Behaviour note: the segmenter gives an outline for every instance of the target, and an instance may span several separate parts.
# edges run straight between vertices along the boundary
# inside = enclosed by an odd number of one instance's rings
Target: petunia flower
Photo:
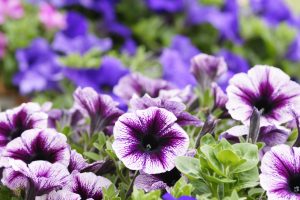
[[[3,158],[9,158],[10,162],[14,162],[14,160],[22,161],[27,164],[29,164],[34,161],[41,160],[47,161],[51,163],[60,163],[66,166],[68,166],[70,159],[70,151],[66,136],[61,133],[56,132],[56,130],[52,129],[31,129],[23,132],[21,136],[15,139],[8,143],[2,154]]]
[[[80,197],[80,199],[96,199],[94,200],[102,199],[103,197],[102,188],[107,188],[112,184],[111,181],[105,178],[100,176],[96,176],[95,174],[91,173],[73,173],[72,172],[70,181],[62,188],[61,192],[53,192],[48,195],[48,199],[57,199],[63,194],[67,194],[70,192],[74,193],[71,195],[78,194]]]
[[[10,109],[5,112],[1,112],[0,115],[0,151],[2,151],[9,142],[14,139],[20,137],[23,132],[30,129],[39,128],[47,128],[47,114],[43,112],[41,112],[41,108],[38,104],[34,103],[25,103],[13,109]]]
[[[285,199],[299,199],[300,191],[300,148],[294,147],[290,147],[286,145],[277,145],[279,146],[272,147],[270,151],[265,154],[261,162],[261,166],[260,183],[261,187],[267,192],[268,199],[284,200]]]
[[[99,95],[96,91],[89,87],[85,88],[77,88],[73,95],[75,100],[75,103],[81,111],[85,114],[90,117],[91,121],[90,130],[90,134],[93,134],[95,132],[105,131],[109,135],[112,128],[118,117],[124,112],[117,108],[118,103],[114,101],[110,96],[106,95]]]
[[[11,163],[12,169],[15,173],[18,173],[21,178],[17,179],[16,177],[12,177],[4,170],[3,174],[2,183],[8,187],[12,189],[26,189],[27,199],[35,199],[36,196],[41,196],[47,194],[53,190],[58,189],[64,186],[68,181],[69,173],[66,167],[58,162],[53,164],[49,162],[45,161],[35,161],[27,165],[22,162],[15,162]],[[14,182],[11,181],[14,180]]]
[[[53,6],[47,3],[43,3],[40,5],[39,18],[40,20],[47,29],[61,29],[65,27],[66,23],[65,16],[61,13],[56,10]]]
[[[185,111],[186,107],[183,103],[169,100],[160,98],[152,98],[148,95],[147,94],[140,98],[136,97],[131,99],[130,102],[131,109],[136,110],[141,110],[146,109],[150,107],[154,107],[163,108],[171,112],[175,115],[177,119],[176,123],[182,126],[192,125],[193,126],[200,126],[202,123],[198,118]]]
[[[147,192],[154,190],[158,190],[165,189],[168,191],[169,191],[170,187],[174,186],[177,181],[181,178],[181,173],[175,168],[174,167],[171,171],[163,172],[165,173],[155,174],[148,174],[141,172],[136,178],[134,184],[136,188],[145,190]]]
[[[24,10],[22,4],[20,0],[0,0],[0,24],[3,24],[5,21],[7,17],[9,17],[14,19],[18,19],[22,17],[24,13]]]
[[[152,97],[158,97],[159,93],[161,90],[165,90],[174,89],[174,86],[169,83],[169,82],[159,79],[151,79],[140,74],[136,73],[134,74],[130,74],[123,77],[119,80],[118,84],[114,87],[113,92],[118,96],[122,98],[126,101],[128,101],[135,95],[140,96],[140,97],[146,94],[150,95]]]
[[[259,142],[264,142],[265,146],[263,147],[259,153],[261,157],[274,146],[278,145],[283,144],[288,141],[287,140],[291,133],[291,131],[285,127],[279,126],[269,125],[271,126],[264,126],[260,128],[257,140]],[[222,133],[219,137],[220,139],[225,138],[230,141],[237,142],[239,142],[239,137],[245,137],[248,135],[249,131],[249,127],[244,125],[239,125],[231,128]]]
[[[41,91],[53,89],[58,89],[59,85],[58,83],[63,77],[61,72],[61,68],[57,60],[57,56],[51,48],[46,40],[42,38],[37,38],[33,40],[30,46],[23,49],[19,49],[16,53],[16,57],[18,64],[19,71],[14,75],[13,79],[13,83],[19,87],[21,94],[26,94],[38,91]]]
[[[214,109],[218,108],[226,112],[226,110],[225,106],[228,100],[228,97],[227,96],[219,86],[218,84],[214,83],[212,83],[211,86],[214,99],[214,103],[213,108]]]
[[[187,133],[176,123],[177,118],[174,114],[162,108],[151,107],[147,109],[135,111],[134,113],[127,113],[121,116],[116,123],[114,129],[114,141],[112,146],[117,156],[124,164],[128,168],[132,170],[142,170],[148,174],[157,174],[172,170],[175,166],[174,159],[177,156],[184,155],[187,151],[189,140]]]
[[[192,58],[191,63],[191,71],[194,76],[202,89],[206,89],[210,87],[211,83],[217,81],[219,77],[220,78],[222,74],[226,73],[227,69],[227,65],[222,57],[216,57],[205,54],[200,54]]]
[[[184,7],[184,1],[182,0],[176,0],[172,1],[168,0],[145,0],[146,5],[147,3],[148,8],[154,11],[159,12],[164,12],[173,13],[181,11]]]
[[[289,76],[279,69],[274,67],[258,65],[249,70],[247,74],[243,73],[239,73],[232,78],[227,89],[228,100],[226,107],[233,119],[239,120],[245,124],[249,124],[249,120],[252,113],[253,107],[255,107],[262,112],[261,119],[261,126],[271,125],[273,124],[278,125],[290,121],[293,117],[288,107],[292,104],[295,109],[300,109],[300,86],[295,82],[290,80]]]

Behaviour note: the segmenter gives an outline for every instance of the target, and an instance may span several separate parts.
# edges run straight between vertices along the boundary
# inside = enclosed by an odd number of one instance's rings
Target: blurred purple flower
[[[68,167],[70,160],[70,148],[67,142],[67,138],[62,134],[57,132],[53,129],[31,129],[23,132],[21,136],[9,142],[3,152],[2,156],[9,159],[11,163],[19,161],[23,161],[24,163],[29,164],[34,161],[41,160],[47,161],[51,163],[60,163]]]
[[[239,120],[243,123],[248,125],[254,106],[260,111],[262,111],[261,120],[260,125],[264,126],[272,124],[277,125],[287,122],[294,118],[289,109],[289,105],[293,105],[295,109],[300,109],[300,85],[293,81],[291,81],[289,76],[279,69],[274,67],[261,65],[257,65],[248,71],[248,73],[241,73],[237,74],[231,79],[228,87],[227,88],[228,101],[226,107],[233,119]]]
[[[231,52],[227,50],[223,49],[216,56],[223,57],[227,65],[228,70],[227,71],[227,72],[218,79],[218,85],[225,91],[229,81],[232,77],[234,75],[237,73],[242,72],[247,72],[250,67],[247,61],[242,57]]]
[[[22,133],[27,130],[37,128],[47,128],[47,114],[41,112],[41,108],[38,104],[32,103],[27,103],[13,109],[9,110],[0,113],[0,153],[6,145],[12,140],[21,136]]]
[[[92,49],[96,49],[100,51],[106,51],[110,49],[112,45],[111,39],[100,39],[95,36],[88,33],[88,23],[85,18],[81,14],[74,12],[68,12],[66,19],[67,23],[67,27],[62,31],[56,34],[52,45],[55,50],[65,54],[76,53],[83,54]]]
[[[0,33],[0,61],[5,55],[5,54],[7,46],[8,41],[7,40],[6,36],[1,32]]]
[[[119,118],[114,127],[114,137],[115,139],[112,146],[117,156],[124,164],[128,168],[132,170],[142,170],[148,174],[157,174],[172,170],[175,166],[174,159],[177,156],[184,155],[187,151],[189,143],[189,138],[185,131],[176,123],[175,123],[177,119],[173,113],[161,108],[150,107],[149,109],[135,111],[134,113],[126,113]]]
[[[134,184],[138,189],[142,189],[146,191],[147,192],[154,190],[162,190],[166,189],[167,191],[171,188],[170,187],[174,186],[177,181],[181,178],[181,173],[175,168],[174,168],[171,170],[163,173],[157,174],[148,174],[141,172],[136,178]]]
[[[163,200],[196,200],[196,199],[190,196],[182,196],[179,198],[177,198],[173,197],[170,193],[166,193],[162,196]]]
[[[159,93],[161,90],[165,90],[174,89],[174,86],[169,83],[169,82],[159,79],[151,79],[140,74],[136,73],[134,74],[129,74],[121,78],[117,85],[114,87],[113,92],[118,96],[122,98],[123,100],[128,101],[135,95],[139,96],[140,97],[146,94],[150,95],[152,97],[158,97]]]
[[[57,126],[58,122],[60,126],[63,127],[69,126],[73,128],[75,128],[80,125],[82,124],[84,118],[82,114],[79,110],[75,108],[71,108],[70,110],[63,110],[55,109],[48,111],[48,127],[51,128],[57,128]]]
[[[185,111],[186,107],[183,103],[159,98],[152,98],[148,95],[144,95],[142,98],[138,98],[138,97],[130,99],[130,103],[131,109],[136,110],[141,110],[146,109],[150,107],[154,107],[163,108],[173,113],[177,118],[176,123],[180,125],[181,126],[186,126],[190,125],[194,126],[198,126],[202,125],[202,122],[196,117]]]
[[[6,173],[9,172],[4,170],[2,181],[3,184],[12,189],[26,189],[27,197],[29,199],[35,199],[36,196],[41,196],[47,194],[53,190],[58,189],[64,186],[68,181],[69,172],[65,166],[59,163],[55,163],[53,164],[46,161],[35,161],[27,165],[22,162],[14,162],[12,165],[12,170],[17,173],[13,174]],[[24,177],[21,180],[18,176]],[[14,182],[11,181],[14,180]]]
[[[39,12],[39,18],[40,20],[44,25],[47,29],[61,29],[65,27],[66,23],[65,16],[61,13],[56,10],[53,6],[47,3],[42,3],[44,4],[41,4]]]
[[[291,147],[287,145],[277,145],[279,146],[272,147],[270,151],[266,153],[262,160],[261,165],[260,184],[263,189],[267,192],[268,199],[276,199],[280,200],[289,199],[299,199],[300,187],[300,161],[300,148],[295,147]]]
[[[205,54],[200,54],[198,55],[193,57],[191,61],[191,69],[190,67],[191,72],[196,79],[203,91],[204,91],[209,88],[210,88],[212,82],[214,82],[219,78],[225,73],[227,72],[227,65],[222,57],[216,57]]]
[[[300,35],[298,32],[298,34],[289,46],[286,54],[286,58],[291,61],[296,62],[300,61]]]
[[[211,86],[214,99],[214,101],[213,110],[217,108],[222,110],[226,112],[227,111],[225,106],[228,100],[228,97],[227,96],[223,91],[216,83],[212,83],[212,85]]]
[[[107,134],[111,134],[112,128],[119,116],[124,112],[117,108],[118,103],[114,101],[110,96],[106,95],[99,95],[96,91],[89,87],[85,88],[77,88],[73,95],[75,100],[75,103],[82,112],[88,116],[89,116],[91,121],[89,134],[92,134],[96,132],[104,131]]]
[[[187,85],[195,85],[196,82],[189,69],[190,67],[190,61],[192,57],[196,55],[200,52],[197,48],[193,46],[189,38],[183,36],[177,35],[173,39],[171,44],[169,48],[164,49],[160,57],[160,61],[163,67],[163,79],[167,80],[181,88],[185,87]]]
[[[4,23],[7,17],[13,18],[14,19],[18,19],[22,17],[24,13],[24,8],[23,10],[22,2],[19,0],[0,0],[0,25]]]
[[[60,197],[64,197],[62,199],[70,200],[68,199],[70,198],[65,198],[66,193],[67,194],[71,194],[68,192],[73,192],[72,196],[77,197],[73,194],[77,194],[81,197],[78,199],[93,199],[98,200],[103,199],[103,196],[102,189],[105,188],[107,189],[112,183],[107,179],[106,178],[99,176],[94,175],[96,174],[90,173],[72,173],[71,176],[71,180],[62,188],[61,192],[53,192],[48,195],[48,199],[60,199]],[[74,198],[74,200],[76,200],[79,198]]]
[[[32,92],[48,90],[49,89],[58,89],[58,81],[62,79],[61,68],[58,63],[55,54],[50,47],[46,40],[38,38],[33,41],[29,47],[22,49],[17,50],[16,57],[18,63],[19,71],[15,75],[13,79],[13,83],[19,87],[21,94],[27,94]]]
[[[182,10],[183,10],[184,6],[184,0],[145,0],[146,5],[147,3],[148,8],[154,11],[159,12],[164,12],[173,13],[178,12]]]
[[[187,18],[186,20],[188,25],[196,25],[201,24],[208,23],[215,27],[220,33],[221,38],[225,38],[237,43],[241,43],[241,39],[239,31],[238,12],[238,8],[237,1],[233,0],[226,0],[223,9],[221,10],[216,7],[212,6],[206,6],[202,5],[196,0],[188,0],[186,6]]]
[[[252,9],[254,13],[260,16],[270,25],[274,26],[282,22],[287,22],[293,19],[293,14],[284,0],[250,0],[250,4]]]

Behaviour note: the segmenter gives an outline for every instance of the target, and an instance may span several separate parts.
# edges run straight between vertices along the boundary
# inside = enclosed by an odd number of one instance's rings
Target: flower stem
[[[126,194],[126,197],[125,197],[127,200],[133,191],[133,188],[134,182],[136,178],[139,174],[139,171],[137,170],[134,175],[133,179],[132,179],[128,190]]]

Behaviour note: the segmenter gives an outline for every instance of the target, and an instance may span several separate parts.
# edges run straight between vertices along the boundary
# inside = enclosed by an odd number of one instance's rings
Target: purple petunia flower
[[[260,125],[264,126],[272,124],[278,125],[290,121],[293,117],[288,107],[292,105],[296,110],[300,108],[300,86],[295,82],[290,80],[289,76],[279,69],[274,67],[257,65],[246,73],[240,73],[236,75],[231,79],[228,87],[227,88],[228,100],[226,107],[233,119],[239,120],[246,124],[248,124],[254,106],[260,111],[262,111],[261,120]]]
[[[146,94],[150,95],[152,97],[158,97],[159,93],[161,90],[165,90],[174,89],[174,86],[169,83],[169,82],[159,79],[151,79],[140,74],[136,73],[137,74],[130,74],[125,76],[121,78],[117,85],[114,87],[113,91],[116,95],[120,97],[126,101],[128,101],[135,95],[139,96],[140,97]]]
[[[211,83],[217,80],[222,74],[226,73],[227,69],[227,65],[222,57],[216,57],[205,54],[200,54],[196,56],[191,60],[192,65],[191,66],[191,71],[194,76],[203,90],[204,90],[210,87]]]
[[[242,72],[247,72],[250,67],[247,61],[242,57],[231,52],[227,50],[223,49],[216,55],[222,57],[223,57],[225,61],[227,64],[228,69],[227,72],[220,77],[217,82],[220,87],[225,91],[228,85],[229,80],[237,73]]]
[[[260,184],[263,189],[267,191],[268,199],[275,199],[279,200],[290,199],[299,199],[300,191],[300,148],[294,147],[290,147],[286,145],[280,145],[278,146],[272,147],[270,151],[266,153],[262,160],[261,165]]]
[[[88,33],[88,23],[84,17],[78,13],[74,12],[69,12],[66,17],[67,24],[66,28],[62,31],[56,34],[52,45],[55,50],[67,54],[74,53],[78,53],[82,55],[91,49],[96,49],[100,51],[106,51],[110,49],[112,45],[111,39],[100,39],[95,36]]]
[[[286,54],[286,58],[291,61],[296,62],[300,61],[300,35],[298,32],[298,34],[289,46],[287,51]]]
[[[147,192],[154,190],[159,190],[164,189],[168,190],[171,188],[170,187],[174,186],[177,181],[181,178],[181,174],[177,168],[173,168],[172,170],[163,173],[157,174],[148,174],[141,172],[141,174],[136,177],[134,184],[138,189],[142,189],[146,191]]]
[[[108,134],[111,134],[112,127],[120,115],[124,112],[117,108],[118,103],[114,101],[110,96],[106,95],[99,95],[96,91],[89,87],[85,88],[77,88],[73,95],[75,100],[75,102],[79,109],[85,114],[90,117],[91,121],[90,130],[90,134],[97,132],[103,131]]]
[[[162,196],[163,200],[195,200],[195,198],[188,196],[182,196],[179,198],[174,198],[170,193],[166,193]]]
[[[172,40],[172,42],[169,48],[164,49],[160,58],[160,62],[163,67],[163,79],[168,81],[181,88],[182,88],[188,85],[196,85],[196,80],[190,72],[190,61],[192,57],[200,53],[200,52],[191,42],[189,38],[180,35],[176,35]]]
[[[53,6],[47,3],[42,3],[40,7],[39,14],[39,18],[40,20],[47,29],[61,29],[65,27],[66,23],[65,16],[61,13],[56,10]]]
[[[145,0],[148,7],[150,9],[157,12],[165,12],[174,13],[180,11],[184,8],[184,1],[182,0]]]
[[[109,180],[105,178],[100,176],[96,176],[95,174],[91,173],[72,173],[71,176],[71,180],[62,188],[61,192],[53,192],[48,195],[48,199],[57,199],[65,194],[69,194],[67,193],[71,192],[74,194],[78,194],[80,197],[80,199],[102,199],[103,197],[102,190],[103,188],[107,188],[112,184]]]
[[[4,23],[8,17],[15,19],[19,19],[19,18],[23,17],[24,13],[24,9],[20,0],[0,0],[0,25]]]
[[[281,126],[277,126],[272,125],[268,126],[264,126],[260,128],[257,140],[258,142],[262,142],[266,143],[262,150],[259,152],[261,157],[274,146],[278,145],[283,144],[287,142],[289,135],[290,137],[291,131],[290,130],[285,128]],[[220,139],[225,138],[230,141],[237,142],[239,142],[239,137],[243,137],[249,134],[249,126],[239,125],[231,128],[226,131],[219,136]]]
[[[228,103],[228,98],[227,96],[219,86],[218,84],[214,83],[213,82],[211,86],[214,99],[214,103],[212,111],[213,110],[217,108],[218,108],[226,112],[227,112],[226,107],[225,108],[227,101]]]
[[[121,116],[116,123],[114,129],[114,136],[115,140],[112,146],[117,156],[124,164],[128,168],[132,170],[142,170],[148,174],[157,174],[172,170],[175,166],[174,159],[177,156],[184,155],[187,151],[189,143],[189,139],[186,133],[176,122],[177,119],[173,113],[161,108],[150,107],[150,108],[143,110],[139,110],[133,113],[127,113]]]
[[[187,105],[189,105],[196,97],[196,95],[194,93],[193,88],[191,85],[187,85],[186,87],[182,89],[178,89],[162,90],[159,93],[159,98],[165,99],[173,101],[181,102]]]
[[[0,151],[2,151],[5,146],[12,140],[19,137],[24,131],[35,128],[47,128],[47,114],[42,112],[41,113],[41,108],[38,104],[34,103],[29,103],[25,104],[25,103],[20,106],[10,110],[8,110],[5,112],[0,113]]]
[[[50,89],[55,89],[59,88],[58,81],[62,79],[61,68],[59,65],[55,54],[50,47],[46,40],[39,38],[33,40],[30,46],[26,48],[18,50],[16,54],[16,58],[18,62],[19,72],[15,75],[13,79],[13,83],[18,86],[22,94],[26,94],[37,91],[42,91]]]
[[[132,98],[130,101],[130,105],[133,110],[141,110],[146,109],[150,107],[154,107],[163,108],[173,113],[176,117],[177,118],[176,123],[180,125],[181,126],[188,126],[186,125],[198,126],[202,125],[202,122],[196,117],[185,111],[186,107],[183,103],[169,100],[160,98],[152,98],[148,95],[145,95],[141,98]]]
[[[7,173],[8,171],[4,170],[3,174],[2,183],[12,189],[27,189],[27,199],[35,199],[36,196],[41,196],[47,194],[53,190],[58,189],[65,185],[68,180],[69,173],[66,167],[58,162],[53,164],[46,161],[34,161],[27,166],[24,162],[17,162],[11,163],[12,168],[15,173],[14,175],[19,175],[14,177]],[[19,176],[23,179],[17,177]],[[14,180],[14,182],[11,181]]]
[[[15,139],[8,143],[2,154],[3,158],[8,158],[11,162],[18,161],[22,161],[27,164],[29,164],[34,161],[41,160],[47,161],[51,163],[59,163],[68,166],[70,161],[70,151],[66,136],[62,134],[57,132],[53,129],[33,129],[25,131],[20,137]]]

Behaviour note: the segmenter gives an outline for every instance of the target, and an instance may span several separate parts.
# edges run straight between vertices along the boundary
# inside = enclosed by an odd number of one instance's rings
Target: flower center
[[[104,84],[100,86],[102,91],[105,93],[109,93],[112,92],[113,88],[113,87],[107,84]]]
[[[254,106],[260,111],[261,110],[263,110],[263,113],[261,114],[268,114],[272,112],[272,111],[275,107],[275,105],[271,102],[269,98],[271,97],[269,97],[263,96],[259,98],[254,102]]]
[[[291,192],[295,193],[300,194],[300,174],[297,174],[289,178],[288,183],[289,188]]]
[[[146,135],[144,138],[143,136],[142,143],[143,148],[147,151],[152,151],[156,150],[159,146],[159,142],[158,138],[153,135],[150,134]]]

